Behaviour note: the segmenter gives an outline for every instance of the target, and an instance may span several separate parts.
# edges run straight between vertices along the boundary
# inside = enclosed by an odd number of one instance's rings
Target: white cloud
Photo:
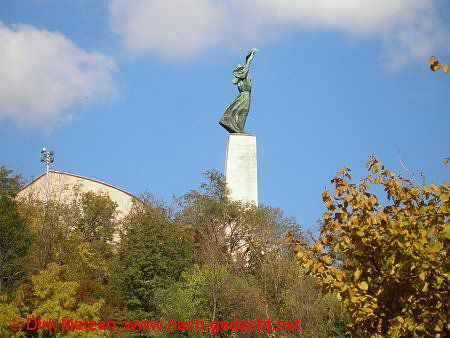
[[[112,74],[116,67],[113,61],[110,57],[95,52],[89,53],[75,46],[70,40],[60,33],[37,29],[28,25],[15,25],[10,28],[0,21],[0,119],[9,118],[19,125],[26,127],[34,127],[53,124],[57,121],[67,119],[64,114],[69,108],[101,98],[117,94],[112,79]]]
[[[221,30],[226,24],[226,8],[208,0],[189,0],[179,1],[167,0],[151,1],[111,1],[110,6],[112,29],[121,35],[127,48],[131,53],[139,55],[148,52],[155,52],[165,56],[176,57],[179,52],[181,57],[190,57],[200,52],[202,48],[211,47],[221,39]]]
[[[301,29],[325,29],[341,31],[360,38],[375,37],[380,39],[384,54],[393,66],[405,59],[421,59],[428,57],[433,50],[449,44],[449,39],[437,15],[436,4],[438,0],[252,0],[110,0],[110,22],[112,30],[120,35],[128,51],[133,55],[153,54],[174,59],[188,59],[196,57],[213,48],[241,48],[263,43],[280,36],[285,32]]]

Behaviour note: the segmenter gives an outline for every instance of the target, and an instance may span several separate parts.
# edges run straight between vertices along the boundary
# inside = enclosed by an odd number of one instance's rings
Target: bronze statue
[[[251,88],[251,79],[248,74],[250,65],[255,53],[259,50],[252,48],[248,53],[246,57],[246,62],[244,65],[240,64],[234,69],[233,74],[234,75],[232,83],[238,86],[239,94],[228,106],[220,119],[219,124],[223,127],[230,133],[245,133],[244,128],[250,106]]]

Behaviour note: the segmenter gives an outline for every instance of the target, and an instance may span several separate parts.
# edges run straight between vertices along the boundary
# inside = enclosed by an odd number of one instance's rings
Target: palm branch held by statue
[[[248,73],[251,62],[257,50],[256,48],[252,48],[247,55],[245,64],[239,64],[234,70],[232,83],[238,86],[239,94],[228,106],[220,119],[219,124],[223,127],[230,133],[245,133],[244,129],[250,106],[251,90],[251,79]]]

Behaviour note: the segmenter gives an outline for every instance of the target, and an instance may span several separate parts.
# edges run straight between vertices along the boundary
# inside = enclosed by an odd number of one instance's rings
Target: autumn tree
[[[14,247],[12,251],[15,255],[11,271],[27,267],[6,293],[0,295],[0,336],[9,336],[13,333],[8,327],[10,318],[34,315],[53,317],[84,314],[88,317],[119,320],[155,319],[188,320],[198,317],[203,320],[233,320],[237,316],[242,319],[268,318],[282,320],[300,319],[303,334],[315,337],[344,337],[348,316],[334,295],[324,296],[314,287],[314,277],[306,276],[294,266],[295,257],[284,243],[284,235],[289,231],[301,238],[300,226],[292,219],[286,218],[281,210],[267,206],[257,206],[229,200],[223,176],[215,170],[205,173],[206,179],[197,190],[191,191],[167,205],[150,196],[135,206],[125,219],[116,220],[116,206],[107,196],[76,191],[77,197],[68,203],[62,200],[52,200],[47,204],[31,199],[17,201],[17,209],[6,207],[8,213],[15,212],[22,221],[14,224],[25,226],[16,235],[24,244],[29,237],[31,245]],[[3,181],[4,191],[17,192],[18,185],[11,181]],[[297,332],[284,332],[283,337],[296,336]],[[33,232],[31,237],[27,235],[26,230]],[[158,334],[167,337],[167,331]]]
[[[15,196],[20,186],[20,176],[13,174],[11,170],[1,166],[0,169],[0,293],[10,288],[14,282],[23,278],[26,272],[26,265],[24,261],[27,253],[31,238],[30,233],[27,228],[24,219],[20,214],[18,205],[15,200]]]
[[[308,276],[295,265],[295,257],[286,257],[282,260],[278,260],[269,275],[273,285],[271,289],[273,293],[272,297],[274,303],[277,307],[277,313],[280,318],[293,318],[297,317],[301,319],[302,335],[320,338],[337,337],[349,337],[347,326],[350,322],[349,314],[338,300],[334,293],[323,295],[316,285],[316,279],[312,276]],[[358,333],[353,332],[352,337],[359,337]]]
[[[21,175],[15,174],[14,175],[13,171],[2,165],[1,167],[0,165],[0,190],[1,194],[13,197],[17,194],[21,186],[21,183],[22,179]]]
[[[265,206],[256,206],[230,200],[226,192],[224,177],[215,171],[205,173],[206,181],[200,185],[200,189],[191,191],[183,197],[180,211],[177,217],[180,222],[186,224],[195,231],[197,244],[196,249],[198,262],[194,269],[184,272],[181,280],[163,293],[159,294],[161,312],[167,318],[179,316],[184,319],[194,315],[213,320],[231,320],[236,314],[241,318],[267,317],[290,320],[298,317],[302,322],[302,329],[304,334],[316,337],[344,336],[348,319],[345,312],[335,297],[325,297],[316,289],[312,278],[292,267],[295,259],[284,243],[284,237],[288,231],[300,237],[300,226],[292,219],[284,217],[281,210]],[[283,332],[286,337],[298,333]]]
[[[450,185],[446,181],[441,185],[417,186],[381,165],[373,155],[366,165],[370,173],[357,184],[351,182],[350,169],[345,168],[332,179],[335,193],[325,190],[321,195],[328,211],[323,214],[320,237],[311,244],[289,234],[286,239],[292,247],[302,268],[315,277],[325,293],[336,293],[352,317],[353,323],[350,328],[359,328],[372,337],[393,336],[449,336],[450,311],[448,301],[450,297],[449,261],[450,239]],[[371,188],[377,191],[384,190],[386,196],[378,197]]]
[[[113,202],[107,195],[98,194],[92,192],[88,192],[81,195],[78,208],[79,208],[79,217],[76,222],[76,229],[84,240],[90,242],[100,242],[107,243],[111,242],[116,231],[116,227],[117,203]]]
[[[25,323],[26,318],[41,318],[44,320],[51,318],[58,325],[59,331],[61,331],[59,325],[62,319],[72,317],[76,320],[82,320],[85,318],[96,320],[100,320],[100,310],[104,303],[102,299],[92,302],[80,302],[76,296],[80,284],[75,281],[68,280],[68,268],[51,262],[46,268],[35,275],[31,276],[28,282],[23,284],[17,291],[14,298],[10,303],[6,302],[6,297],[0,295],[0,333],[4,336],[25,336],[25,327],[20,331],[13,330],[10,326],[10,320],[16,318]],[[66,332],[49,331],[44,334],[48,337],[65,336],[79,336],[79,332]],[[93,337],[102,337],[109,336],[110,331],[95,331],[88,334]],[[34,333],[27,331],[26,336]]]
[[[168,289],[160,291],[156,296],[159,301],[162,317],[166,319],[174,319],[191,320],[197,317],[205,320],[216,321],[231,320],[237,317],[242,319],[267,317],[266,308],[266,300],[263,296],[260,287],[245,276],[239,276],[226,265],[195,265],[183,273],[180,282],[174,283]],[[199,332],[193,332],[193,336],[199,336]]]
[[[115,245],[113,239],[117,224],[116,218],[117,206],[107,195],[89,192],[85,193],[75,191],[75,198],[69,202],[53,200],[45,204],[41,201],[28,198],[20,200],[20,214],[24,217],[28,230],[33,233],[33,239],[30,244],[30,253],[27,258],[32,274],[46,268],[47,264],[54,263],[66,266],[67,272],[71,279],[80,283],[76,294],[79,300],[89,301],[93,298],[104,297],[109,280],[111,265],[114,261],[115,251]]]
[[[164,209],[147,204],[143,206],[136,206],[123,222],[120,242],[118,246],[117,268],[113,276],[117,296],[122,298],[125,307],[124,311],[127,318],[140,319],[150,319],[158,316],[159,312],[155,294],[157,290],[168,287],[173,283],[179,280],[181,273],[193,263],[194,258],[191,246],[193,241],[192,233],[182,225],[171,221]]]

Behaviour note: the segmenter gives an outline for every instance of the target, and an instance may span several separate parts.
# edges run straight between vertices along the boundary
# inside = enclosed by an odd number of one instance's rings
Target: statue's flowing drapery
[[[250,51],[247,56],[245,65],[240,64],[234,69],[233,73],[234,77],[232,82],[238,86],[239,94],[228,106],[220,119],[219,124],[231,133],[245,133],[244,128],[250,106],[251,90],[251,79],[248,74],[251,60],[253,57],[254,51]]]

